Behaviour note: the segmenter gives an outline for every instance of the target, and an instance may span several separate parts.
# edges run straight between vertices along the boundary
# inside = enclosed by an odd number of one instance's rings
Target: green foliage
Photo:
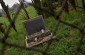
[[[53,55],[70,55],[70,52],[74,52],[77,45],[78,45],[79,35],[79,31],[63,24],[61,23],[59,27],[57,32],[56,33],[56,37],[60,40],[56,42],[55,40],[51,45],[49,51],[48,49],[48,53],[49,53]],[[15,23],[16,27],[18,32],[16,33],[12,28],[9,35],[9,39],[8,37],[7,42],[18,45],[23,46],[25,46],[25,34],[26,36],[25,31],[23,26],[23,22],[25,21],[24,15],[25,17],[23,10],[22,10],[19,15]],[[85,20],[85,11],[83,12],[70,11],[70,13],[69,14],[63,13],[61,17],[62,20],[73,24],[78,26],[83,27]],[[11,47],[9,47],[7,46],[5,53],[5,55],[41,55],[41,53],[32,51],[27,51]],[[43,19],[45,20],[45,24],[48,29],[53,30],[57,21],[53,18],[55,17],[51,17]],[[37,16],[37,14],[34,8],[30,6],[31,7],[26,8],[27,12],[28,12],[30,17],[32,18],[36,16]],[[5,25],[9,25],[10,24],[6,17],[1,17],[0,20],[0,22],[5,23],[7,24]],[[81,48],[82,51],[79,53],[82,53],[78,55],[82,55],[85,54],[85,43],[83,43],[83,46]],[[37,46],[40,48],[46,48],[47,43],[44,43],[43,46]],[[2,44],[0,44],[0,49],[1,51]]]

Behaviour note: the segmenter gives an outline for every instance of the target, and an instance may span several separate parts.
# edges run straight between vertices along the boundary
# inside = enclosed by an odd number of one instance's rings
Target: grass
[[[52,54],[53,55],[70,55],[71,52],[74,52],[76,47],[77,47],[79,38],[79,32],[78,30],[71,27],[65,25],[61,23],[60,24],[58,31],[56,33],[56,37],[60,40],[58,41],[53,41],[53,43],[51,45],[49,51],[48,49],[48,53]],[[8,43],[17,44],[15,45],[25,46],[25,42],[24,40],[26,35],[25,32],[23,25],[23,23],[25,19],[25,15],[23,11],[21,11],[17,19],[15,24],[18,31],[19,32],[15,32],[12,28],[10,31],[9,38],[7,40]],[[67,22],[70,23],[74,24],[80,27],[83,27],[85,25],[84,21],[85,23],[85,11],[80,12],[82,11],[71,11],[69,12],[71,13],[67,14],[63,12],[62,16],[61,17],[62,20]],[[32,51],[28,51],[19,49],[18,48],[10,47],[7,46],[5,51],[5,55],[41,55],[41,53]],[[48,29],[53,30],[55,26],[56,22],[57,21],[53,18],[55,17],[51,17],[44,19],[45,23],[45,25],[46,25]],[[29,14],[30,17],[32,18],[36,16],[37,16],[36,12],[34,8],[30,6],[30,7],[27,8],[27,10]],[[84,42],[81,48],[81,52],[78,53],[78,55],[84,55],[85,53],[85,44]],[[0,22],[5,23],[7,24],[5,25],[9,25],[9,23],[6,17],[1,17],[0,20]],[[42,48],[42,46],[38,46],[41,47],[42,49],[46,48],[47,43],[44,43]],[[0,51],[2,47],[2,44],[0,44]],[[1,39],[1,35],[0,37]]]

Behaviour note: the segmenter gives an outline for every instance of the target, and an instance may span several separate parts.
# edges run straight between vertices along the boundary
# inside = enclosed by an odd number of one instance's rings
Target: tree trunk
[[[40,0],[32,0],[32,3],[37,6],[41,8],[41,4]],[[40,10],[35,7],[34,7],[39,15],[43,15],[41,10]]]
[[[83,9],[85,10],[85,4],[84,0],[82,0]]]

